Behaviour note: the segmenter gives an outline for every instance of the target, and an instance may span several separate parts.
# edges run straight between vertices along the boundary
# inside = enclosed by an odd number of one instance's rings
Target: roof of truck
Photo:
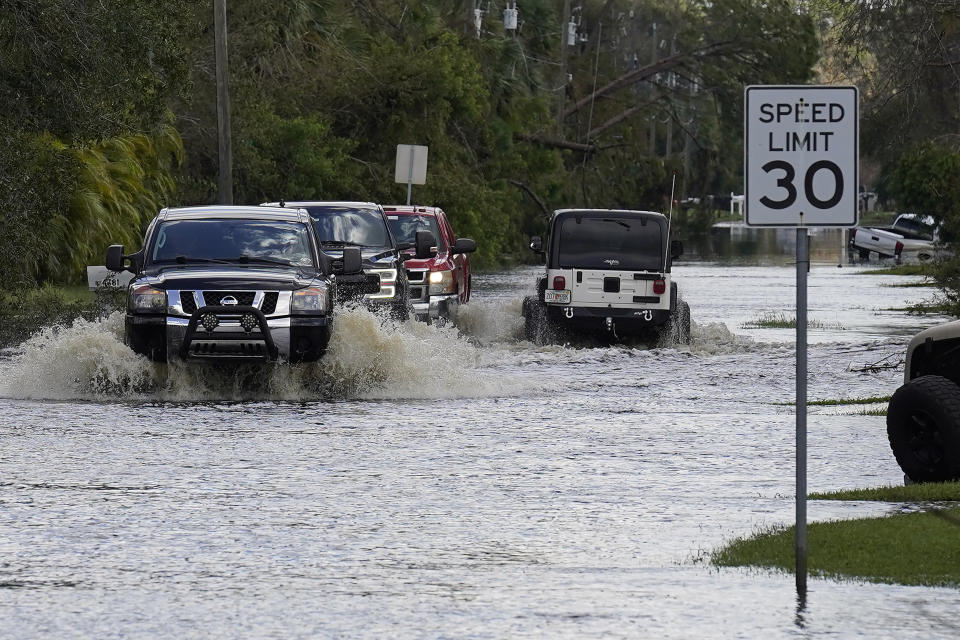
[[[164,208],[158,215],[158,219],[167,220],[222,218],[272,220],[288,221],[309,222],[309,216],[306,211],[296,208],[267,207],[248,205],[206,205],[170,208]]]

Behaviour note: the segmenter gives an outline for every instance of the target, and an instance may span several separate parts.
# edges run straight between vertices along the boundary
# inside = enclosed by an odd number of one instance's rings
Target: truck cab
[[[690,325],[689,306],[678,296],[678,288],[672,277],[672,261],[682,255],[682,246],[678,241],[669,242],[669,223],[663,214],[647,211],[595,209],[563,209],[553,212],[549,226],[549,235],[545,244],[540,237],[531,238],[531,249],[541,254],[546,264],[545,273],[537,279],[536,295],[525,298],[523,306],[525,337],[535,343],[552,342],[579,335],[594,335],[611,339],[627,337],[661,341],[689,342]]]

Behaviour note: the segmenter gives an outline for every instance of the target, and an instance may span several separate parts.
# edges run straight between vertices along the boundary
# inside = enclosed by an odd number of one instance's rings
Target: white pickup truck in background
[[[849,247],[852,251],[856,251],[862,260],[869,259],[872,251],[881,258],[894,258],[898,263],[904,260],[926,262],[937,256],[939,237],[939,227],[931,216],[926,216],[910,213],[898,214],[891,227],[857,227],[850,230]]]

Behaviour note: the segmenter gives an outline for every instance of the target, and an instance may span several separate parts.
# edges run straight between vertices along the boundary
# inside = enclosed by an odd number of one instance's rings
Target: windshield
[[[204,220],[175,220],[163,222],[157,231],[149,259],[154,263],[219,262],[254,263],[275,263],[299,266],[314,266],[314,261],[309,239],[309,229],[304,224],[293,222],[240,219],[208,219]]]
[[[563,220],[560,225],[557,264],[562,268],[606,269],[619,270],[661,270],[664,259],[664,250],[661,240],[661,227],[655,221],[633,218],[572,216]]]
[[[391,231],[397,242],[416,243],[416,231],[425,230],[431,232],[436,240],[438,250],[442,252],[446,250],[446,246],[442,236],[439,231],[437,220],[434,216],[418,215],[388,215],[388,223]]]
[[[391,245],[387,229],[380,211],[376,209],[345,207],[315,207],[305,206],[311,218],[321,244],[332,245],[340,244],[353,246],[386,247]]]
[[[929,240],[933,239],[935,227],[924,223],[918,220],[911,218],[899,217],[896,222],[895,227],[914,234],[919,237]]]

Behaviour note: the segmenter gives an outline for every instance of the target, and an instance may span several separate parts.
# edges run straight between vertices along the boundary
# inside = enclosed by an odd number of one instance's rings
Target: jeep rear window
[[[662,268],[664,257],[660,225],[653,221],[631,218],[571,216],[560,223],[557,265],[561,268],[604,269],[637,271],[641,270],[656,271]]]
[[[353,246],[382,247],[391,246],[389,234],[381,212],[376,209],[335,206],[306,206],[305,208],[309,213],[319,240],[323,244],[340,244]]]
[[[434,216],[412,215],[391,215],[387,216],[390,229],[397,242],[416,243],[416,231],[425,230],[431,232],[436,240],[438,250],[442,252],[447,250],[444,239],[439,230],[437,220]]]
[[[207,219],[201,220],[187,219],[166,221],[160,225],[154,237],[150,258],[152,263],[179,262],[271,262],[286,263],[297,266],[314,266],[314,260],[309,238],[309,229],[302,223],[243,219]]]

